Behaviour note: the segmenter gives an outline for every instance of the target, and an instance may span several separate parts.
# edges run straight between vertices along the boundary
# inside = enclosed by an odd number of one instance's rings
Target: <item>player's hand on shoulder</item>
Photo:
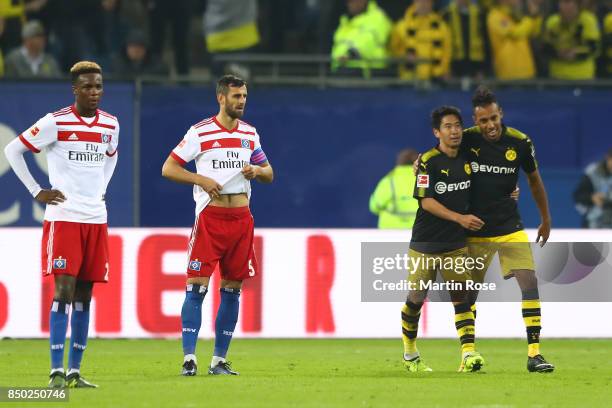
[[[419,168],[421,160],[421,154],[418,154],[417,158],[413,163],[413,174],[416,175],[418,174],[419,170]]]
[[[199,175],[197,185],[201,187],[204,191],[208,193],[211,198],[212,199],[220,197],[220,192],[223,187],[213,179]]]
[[[459,216],[458,223],[464,228],[473,231],[478,231],[484,226],[484,222],[479,218],[473,215],[469,214]]]
[[[260,170],[260,167],[256,165],[246,165],[241,171],[243,175],[247,180],[251,180],[256,178],[259,174]]]
[[[58,190],[48,190],[44,189],[39,192],[35,198],[39,202],[51,205],[56,205],[61,203],[65,201],[66,199],[62,192]]]

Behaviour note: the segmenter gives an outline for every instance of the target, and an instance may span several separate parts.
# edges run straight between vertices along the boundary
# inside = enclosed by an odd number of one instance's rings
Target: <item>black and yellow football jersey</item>
[[[443,153],[436,147],[424,153],[421,157],[413,196],[419,200],[419,206],[412,232],[410,248],[421,253],[438,253],[450,251],[464,247],[466,243],[466,235],[461,225],[438,217],[424,210],[420,205],[420,199],[427,198],[433,198],[447,208],[458,213],[465,214],[469,204],[470,178],[471,170],[469,162],[461,153],[456,157],[452,158]]]
[[[481,230],[468,232],[469,236],[489,237],[509,234],[524,229],[518,209],[517,202],[510,196],[517,184],[520,168],[527,173],[533,173],[537,168],[533,143],[528,136],[514,128],[503,126],[502,137],[496,142],[490,142],[483,137],[479,128],[475,127],[464,130],[461,151],[469,159],[472,172],[472,184],[470,192],[470,213],[482,219],[485,224]]]

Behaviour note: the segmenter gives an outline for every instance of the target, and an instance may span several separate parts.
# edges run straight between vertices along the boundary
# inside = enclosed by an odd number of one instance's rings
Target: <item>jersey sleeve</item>
[[[187,132],[184,137],[182,141],[175,147],[171,153],[171,157],[172,157],[180,163],[184,165],[191,161],[195,159],[200,152],[200,147],[199,138],[197,133],[192,126]]]
[[[521,160],[521,168],[527,173],[531,173],[535,171],[538,167],[537,162],[535,156],[535,148],[531,139],[527,138],[523,145],[523,150]]]
[[[19,136],[20,141],[31,151],[38,154],[43,148],[57,141],[57,127],[54,118],[51,114],[47,114],[28,129],[21,134]]]
[[[116,130],[115,131],[108,145],[107,149],[106,154],[110,157],[114,156],[117,152],[120,130],[119,123],[117,122]]]
[[[434,168],[434,164],[429,161],[427,162],[421,162],[419,165],[419,169],[416,176],[415,186],[414,190],[413,197],[417,199],[429,198],[433,198],[435,193],[434,187],[435,183],[434,176],[436,173]]]
[[[254,149],[251,155],[250,162],[251,164],[258,165],[266,163],[268,160],[266,155],[261,146],[260,139],[260,138],[257,132],[255,130],[255,134]]]

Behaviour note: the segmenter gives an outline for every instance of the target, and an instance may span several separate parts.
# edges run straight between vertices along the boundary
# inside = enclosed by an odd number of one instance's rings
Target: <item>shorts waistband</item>
[[[230,208],[226,207],[222,207],[207,205],[202,212],[207,215],[219,218],[241,218],[245,216],[249,216],[251,214],[249,206],[237,207]]]

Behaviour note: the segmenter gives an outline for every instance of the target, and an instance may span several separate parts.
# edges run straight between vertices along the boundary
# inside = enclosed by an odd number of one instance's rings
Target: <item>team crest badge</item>
[[[247,139],[241,139],[241,143],[243,148],[250,148],[250,141]]]
[[[517,155],[516,151],[513,149],[511,148],[507,150],[505,154],[505,158],[509,161],[513,161],[516,159]]]
[[[428,188],[429,186],[429,175],[425,174],[426,175],[418,175],[417,178],[417,188]]]
[[[111,140],[111,135],[105,134],[103,134],[102,137],[102,143],[109,143]]]
[[[60,257],[56,259],[53,259],[53,269],[58,269],[65,270],[67,265],[67,260],[62,258],[63,257]]]
[[[190,270],[199,272],[201,269],[201,261],[195,260],[191,260],[189,263],[189,268]]]
[[[469,163],[465,163],[464,166],[465,173],[468,175],[471,175],[471,167]]]
[[[38,127],[34,126],[35,127],[31,128],[30,132],[32,137],[35,137],[39,132],[40,131]]]

